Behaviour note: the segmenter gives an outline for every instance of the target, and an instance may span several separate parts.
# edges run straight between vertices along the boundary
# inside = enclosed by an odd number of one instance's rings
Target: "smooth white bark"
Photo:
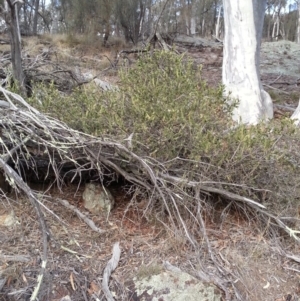
[[[297,43],[300,43],[300,0],[299,0],[297,4],[298,6],[298,17],[297,32]]]
[[[298,105],[298,106],[294,112],[291,117],[292,120],[294,120],[295,125],[299,126],[300,124],[300,99]]]
[[[261,120],[273,118],[273,105],[270,96],[263,90],[259,74],[260,48],[264,15],[267,0],[245,0],[241,1],[233,0],[223,0],[225,30],[224,45],[223,68],[222,72],[223,82],[225,86],[225,94],[230,96],[232,100],[239,100],[238,106],[233,110],[233,119],[238,122],[249,124],[256,124]]]
[[[219,38],[220,23],[220,20],[222,8],[220,6],[217,19],[216,27],[216,31],[215,35],[218,40]]]
[[[193,36],[195,36],[196,32],[196,18],[194,17],[191,18],[190,34]]]

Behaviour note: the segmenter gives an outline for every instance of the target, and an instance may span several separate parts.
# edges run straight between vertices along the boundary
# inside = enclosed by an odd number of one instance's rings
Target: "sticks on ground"
[[[113,295],[112,294],[109,289],[109,279],[112,273],[116,268],[120,259],[121,251],[120,247],[119,246],[119,242],[118,242],[114,244],[113,249],[113,253],[112,258],[108,261],[107,265],[104,270],[102,284],[102,288],[107,301],[114,301]]]
[[[81,219],[94,231],[101,234],[105,233],[106,231],[101,229],[96,226],[94,222],[85,215],[78,209],[74,206],[70,204],[69,203],[67,200],[65,200],[57,198],[56,200],[61,204],[67,208],[71,210],[76,213],[77,216]]]

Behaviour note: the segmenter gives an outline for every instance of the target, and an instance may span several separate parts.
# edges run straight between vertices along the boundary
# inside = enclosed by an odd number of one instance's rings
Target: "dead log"
[[[218,49],[220,52],[223,48],[223,46],[221,43],[206,39],[199,37],[192,37],[184,35],[178,35],[174,37],[174,40],[173,40],[176,45],[187,48],[199,48],[197,49],[205,48],[209,48]]]
[[[0,44],[4,45],[5,44],[10,44],[10,40],[6,39],[4,39],[0,38]]]

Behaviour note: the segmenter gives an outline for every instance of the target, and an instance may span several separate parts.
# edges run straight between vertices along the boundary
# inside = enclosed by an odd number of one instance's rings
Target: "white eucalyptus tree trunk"
[[[221,15],[222,7],[219,7],[218,18],[217,16],[216,30],[215,35],[217,39],[219,39],[220,23],[220,19]]]
[[[299,99],[299,103],[297,108],[291,117],[291,119],[295,120],[295,124],[298,126],[300,126],[300,101]],[[300,1],[298,1],[298,16],[297,33],[297,43],[300,43]]]
[[[193,15],[191,18],[190,33],[192,36],[195,36],[196,32],[196,19]]]
[[[291,117],[292,120],[294,120],[294,124],[298,126],[300,125],[300,99],[298,105],[298,106],[294,112]]]
[[[300,43],[300,2],[299,0],[297,4],[298,6],[298,17],[297,32],[297,43]]]
[[[233,112],[233,118],[235,121],[247,124],[256,124],[262,120],[273,118],[273,106],[272,101],[268,93],[263,90],[259,75],[260,47],[265,9],[267,0],[223,0],[225,30],[224,45],[223,70],[222,71],[223,83],[225,86],[225,94],[230,96],[230,99],[234,100],[238,99],[239,103]]]

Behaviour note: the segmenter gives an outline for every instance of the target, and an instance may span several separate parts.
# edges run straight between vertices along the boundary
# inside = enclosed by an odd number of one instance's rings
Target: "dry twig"
[[[119,242],[118,242],[114,244],[113,249],[113,253],[112,257],[108,262],[104,270],[102,284],[102,288],[107,301],[114,301],[112,294],[109,289],[109,279],[112,273],[116,268],[120,259],[121,251],[120,247],[119,246]]]
[[[76,215],[86,223],[92,230],[101,234],[105,233],[106,231],[99,228],[95,225],[95,223],[81,212],[74,206],[70,204],[69,203],[67,200],[65,200],[57,198],[56,200],[64,206],[69,209],[76,213]]]

